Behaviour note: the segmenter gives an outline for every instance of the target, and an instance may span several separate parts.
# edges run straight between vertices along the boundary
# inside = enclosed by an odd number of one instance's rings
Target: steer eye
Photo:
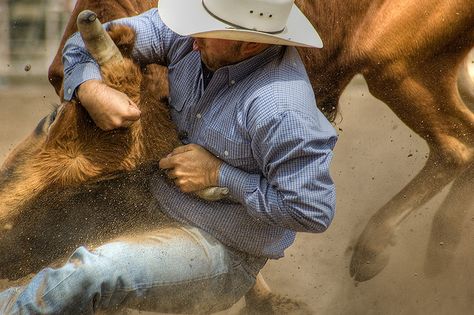
[[[54,109],[49,116],[49,125],[51,125],[53,123],[57,116],[58,111],[58,107],[55,107]]]
[[[58,111],[60,110],[60,106],[57,106],[55,105],[51,113],[42,120],[44,120],[45,130],[47,133],[56,119],[58,115]]]
[[[58,112],[59,106],[54,106],[54,107],[51,113],[41,119],[34,130],[34,134],[38,136],[42,135],[43,134],[48,131],[50,127],[56,118]]]
[[[39,136],[44,133],[45,129],[45,127],[48,116],[46,116],[41,119],[34,130],[34,134],[38,136]]]

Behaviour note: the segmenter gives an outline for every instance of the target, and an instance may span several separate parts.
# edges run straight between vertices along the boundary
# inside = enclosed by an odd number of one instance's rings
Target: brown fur
[[[34,133],[14,150],[3,165],[3,169],[9,170],[8,175],[17,179],[0,187],[0,191],[9,191],[8,197],[3,199],[0,205],[0,217],[7,221],[19,214],[11,211],[12,205],[18,205],[40,193],[47,188],[53,186],[65,187],[105,178],[118,172],[130,171],[144,164],[155,163],[180,143],[168,112],[167,106],[162,97],[167,94],[167,84],[159,85],[161,91],[155,88],[153,96],[142,85],[143,76],[139,67],[128,58],[123,63],[103,66],[101,70],[104,82],[128,95],[139,106],[144,116],[129,128],[110,131],[102,131],[96,126],[82,106],[75,101],[63,103],[59,108],[55,119],[50,125],[44,126],[43,134]],[[128,50],[133,46],[134,33],[128,28],[112,26],[110,33],[113,39],[128,46]],[[19,186],[18,182],[25,183]]]
[[[1,277],[18,278],[38,270],[85,242],[90,245],[105,241],[124,233],[150,226],[155,228],[165,221],[159,213],[151,203],[146,179],[157,170],[152,167],[162,157],[179,144],[174,127],[169,116],[167,105],[162,96],[167,94],[167,83],[155,81],[154,95],[147,94],[149,90],[140,68],[127,58],[123,63],[103,66],[101,70],[104,82],[128,94],[142,110],[143,118],[129,128],[110,131],[103,131],[96,127],[83,107],[75,101],[65,102],[39,123],[34,132],[14,149],[2,166],[0,177],[0,253]],[[111,33],[113,39],[127,47],[133,46],[134,34],[129,28],[111,26]],[[104,218],[113,218],[111,223]],[[85,219],[88,224],[81,224]]]

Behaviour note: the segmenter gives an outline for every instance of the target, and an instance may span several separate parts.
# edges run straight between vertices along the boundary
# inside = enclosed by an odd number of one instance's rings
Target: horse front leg
[[[417,69],[411,67],[400,67],[399,63],[393,70],[385,68],[383,72],[369,73],[366,77],[371,93],[385,102],[403,122],[429,143],[430,155],[423,169],[398,193],[372,216],[356,243],[350,264],[350,274],[356,281],[366,281],[378,274],[389,262],[389,247],[395,243],[395,232],[403,220],[411,213],[424,204],[467,169],[474,162],[474,115],[462,102],[456,90],[454,70],[459,60],[454,58],[450,60],[431,60],[425,64],[420,64]],[[436,63],[443,75],[429,73],[424,69],[430,69],[427,65]]]

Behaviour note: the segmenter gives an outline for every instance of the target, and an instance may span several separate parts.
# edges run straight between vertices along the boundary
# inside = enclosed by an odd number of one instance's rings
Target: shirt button
[[[70,87],[67,91],[68,94],[71,94],[72,93],[72,89]]]
[[[200,119],[202,116],[199,112],[197,115],[196,113],[196,118]]]
[[[230,83],[232,85],[236,84],[235,83],[235,80],[231,80]]]
[[[229,153],[226,149],[224,152],[225,157],[226,156],[230,155],[229,154]]]

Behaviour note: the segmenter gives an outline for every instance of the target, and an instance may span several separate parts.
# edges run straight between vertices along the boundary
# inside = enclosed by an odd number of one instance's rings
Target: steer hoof
[[[350,266],[350,274],[356,281],[361,282],[366,281],[371,279],[381,272],[385,268],[389,261],[389,249],[390,245],[394,245],[394,240],[393,229],[389,226],[382,224],[377,224],[372,221],[370,221],[359,238],[353,253]]]
[[[239,315],[308,315],[315,314],[306,303],[283,296],[271,293],[266,297],[261,300],[255,302],[247,305],[240,311]]]

